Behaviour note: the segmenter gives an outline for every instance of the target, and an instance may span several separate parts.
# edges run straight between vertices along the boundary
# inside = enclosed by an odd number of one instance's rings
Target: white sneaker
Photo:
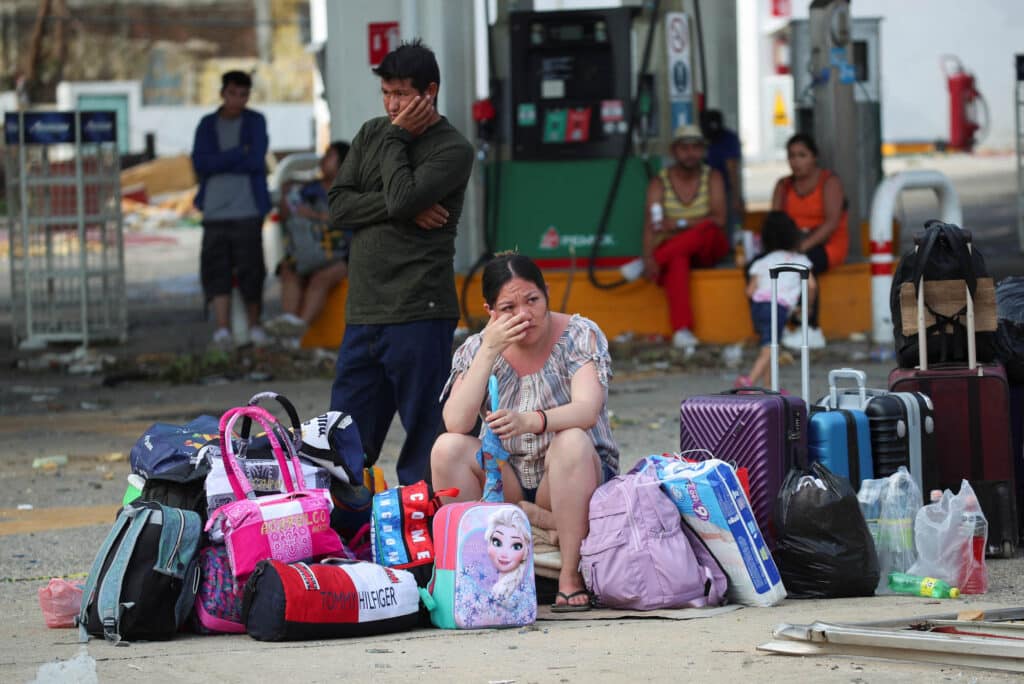
[[[255,326],[249,329],[249,336],[250,340],[255,347],[262,347],[270,344],[271,340],[266,331],[260,326]]]
[[[306,322],[301,318],[290,313],[285,313],[267,322],[265,326],[268,332],[273,335],[282,337],[295,336],[300,336],[305,333],[307,326]]]
[[[639,257],[629,262],[628,262],[620,267],[620,271],[623,277],[627,282],[631,282],[637,280],[643,275],[645,266],[643,259]]]
[[[796,329],[784,332],[781,342],[782,346],[792,350],[800,350],[803,344],[802,328],[798,327]],[[808,350],[819,350],[826,348],[826,341],[820,327],[811,327],[808,331]]]
[[[234,342],[232,334],[230,330],[226,328],[220,328],[215,331],[211,341],[211,346],[221,350],[228,351],[234,347]]]
[[[681,329],[674,332],[672,339],[672,345],[677,349],[681,349],[691,351],[699,344],[699,340],[695,337],[691,331],[687,329]]]
[[[809,328],[808,335],[808,348],[812,350],[818,350],[826,348],[826,339],[819,327]]]

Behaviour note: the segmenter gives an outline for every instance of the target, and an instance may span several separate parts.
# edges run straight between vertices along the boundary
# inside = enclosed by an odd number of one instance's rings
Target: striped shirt
[[[659,244],[686,228],[677,228],[677,222],[681,219],[691,222],[707,217],[711,213],[710,206],[710,198],[709,181],[711,169],[708,165],[702,163],[700,179],[697,192],[690,203],[682,203],[671,182],[668,168],[664,168],[658,173],[664,187],[664,197],[663,201],[665,229],[657,234],[655,239]]]
[[[566,329],[556,342],[544,366],[534,374],[519,376],[502,356],[498,356],[492,369],[499,382],[499,407],[522,413],[551,409],[571,402],[571,381],[574,374],[587,363],[594,363],[600,383],[604,389],[604,402],[597,422],[588,432],[603,463],[611,472],[618,473],[618,449],[611,432],[607,409],[607,389],[612,367],[606,337],[594,322],[577,314],[572,316]],[[540,435],[525,434],[502,440],[502,445],[510,454],[510,463],[517,473],[523,488],[537,488],[544,473],[544,457],[555,433],[548,432]],[[454,354],[450,377],[442,393],[442,400],[456,379],[466,372],[482,343],[482,334],[469,336]],[[480,414],[487,412],[489,403],[486,398]]]

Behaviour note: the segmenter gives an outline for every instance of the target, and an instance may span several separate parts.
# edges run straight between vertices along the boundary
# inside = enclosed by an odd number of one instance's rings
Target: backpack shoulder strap
[[[97,604],[97,612],[102,625],[105,639],[116,645],[122,640],[119,631],[120,619],[123,609],[131,605],[121,604],[121,596],[125,575],[131,558],[143,529],[151,520],[154,510],[149,508],[133,509],[134,516],[128,528],[117,547],[114,557],[109,566],[98,589]]]
[[[86,627],[89,609],[93,603],[97,582],[102,568],[114,545],[120,537],[124,529],[133,521],[128,508],[126,508],[120,511],[112,528],[98,551],[88,575],[83,591],[80,613],[77,620],[79,629],[79,639],[80,643],[88,642],[89,638]]]
[[[157,559],[154,571],[182,580],[198,548],[201,531],[201,522],[197,512],[161,505],[163,524],[160,537]]]

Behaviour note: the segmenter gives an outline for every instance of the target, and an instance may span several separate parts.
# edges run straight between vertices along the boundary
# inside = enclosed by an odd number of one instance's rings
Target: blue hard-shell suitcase
[[[834,474],[847,478],[850,482],[854,490],[858,489],[862,480],[874,478],[869,425],[867,415],[861,410],[841,409],[830,410],[822,407],[814,407],[809,420],[808,435],[808,457],[811,462],[819,462]]]

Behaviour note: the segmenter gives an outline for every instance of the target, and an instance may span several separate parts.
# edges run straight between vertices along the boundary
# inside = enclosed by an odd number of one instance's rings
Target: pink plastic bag
[[[47,586],[38,588],[39,603],[44,616],[46,626],[50,628],[69,628],[75,626],[75,618],[80,613],[83,591],[83,583],[79,582],[72,583],[60,578],[52,578]]]

